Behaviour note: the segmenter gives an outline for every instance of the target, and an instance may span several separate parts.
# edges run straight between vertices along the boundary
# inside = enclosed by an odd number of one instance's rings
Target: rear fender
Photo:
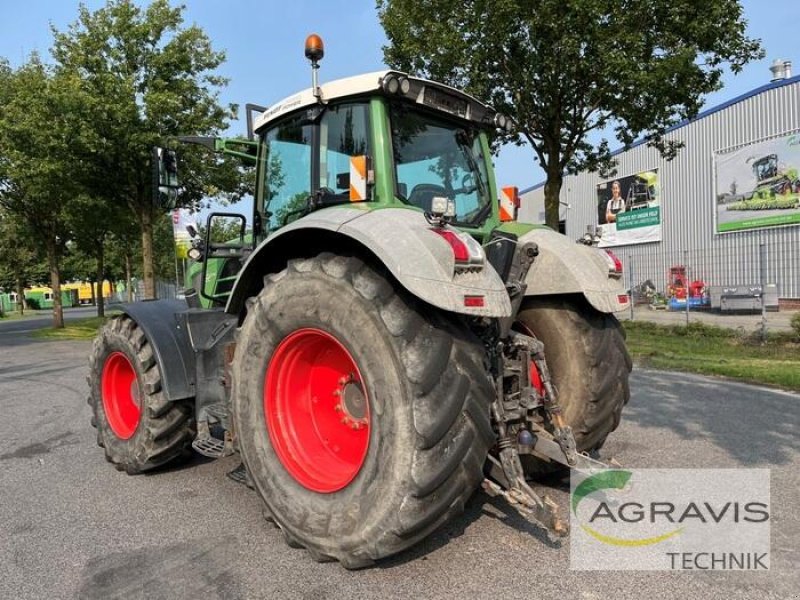
[[[604,313],[612,313],[628,308],[628,297],[621,278],[609,277],[608,266],[598,249],[579,244],[567,237],[552,230],[543,228],[533,230],[519,237],[519,244],[531,241],[537,244],[539,253],[528,273],[526,280],[527,285],[526,296],[541,296],[579,293],[584,295],[590,304],[597,310]]]
[[[315,212],[281,229],[262,243],[250,256],[244,266],[226,307],[228,314],[241,314],[246,299],[259,291],[265,274],[283,269],[288,260],[327,250],[336,251],[338,246],[351,248],[382,263],[398,282],[413,295],[442,310],[468,315],[486,317],[510,317],[511,307],[507,291],[499,276],[487,262],[482,270],[454,274],[454,258],[450,246],[439,236],[433,233],[423,214],[412,209],[392,208],[373,210],[333,207]],[[465,307],[465,296],[484,296],[484,307]]]

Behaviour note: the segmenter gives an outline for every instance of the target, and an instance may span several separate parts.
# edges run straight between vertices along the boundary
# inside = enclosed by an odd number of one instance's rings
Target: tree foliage
[[[667,128],[698,113],[705,95],[720,88],[725,66],[737,73],[748,61],[762,56],[759,41],[748,37],[740,3],[735,0],[526,0],[377,0],[379,16],[390,43],[384,49],[387,64],[459,87],[485,100],[514,119],[520,136],[516,141],[528,141],[547,175],[545,194],[547,225],[558,226],[558,196],[564,174],[585,170],[607,170],[614,167],[607,138],[593,144],[590,132],[610,133],[624,146],[641,137],[671,159],[680,146],[664,137]]]
[[[52,52],[59,71],[76,75],[93,111],[93,146],[85,164],[93,197],[130,208],[141,227],[145,296],[155,297],[153,228],[164,215],[152,196],[151,148],[165,145],[171,137],[183,134],[212,135],[225,128],[235,106],[223,107],[219,100],[219,91],[228,81],[215,72],[224,60],[224,54],[214,50],[207,35],[196,25],[184,26],[183,7],[172,7],[167,0],[157,0],[142,8],[131,0],[109,0],[105,6],[93,12],[81,5],[78,20],[63,32],[55,30]],[[188,147],[181,162],[185,187],[182,203],[197,203],[205,194],[236,189],[235,167]]]
[[[18,296],[18,310],[22,311],[24,307],[24,289],[28,286],[46,281],[48,277],[48,268],[41,256],[41,245],[28,228],[25,221],[17,216],[0,208],[0,292],[16,292]]]
[[[74,75],[56,72],[34,55],[16,71],[4,70],[2,74],[0,112],[0,204],[6,213],[14,216],[29,236],[36,236],[46,253],[54,299],[54,326],[63,327],[60,286],[61,280],[60,264],[69,235],[66,214],[70,201],[78,191],[77,180],[71,176],[81,169],[78,149],[83,143],[85,109],[79,89],[79,79]]]

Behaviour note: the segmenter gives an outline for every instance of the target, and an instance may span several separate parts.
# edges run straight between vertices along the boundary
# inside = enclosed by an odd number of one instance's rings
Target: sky
[[[374,0],[185,0],[187,22],[197,24],[208,33],[215,49],[226,51],[227,61],[219,71],[232,80],[221,96],[225,103],[269,105],[295,92],[310,86],[310,70],[303,53],[304,38],[311,32],[320,33],[325,43],[325,56],[319,73],[322,82],[384,68],[382,48],[386,39],[377,17]],[[793,74],[800,74],[800,46],[797,41],[800,30],[800,0],[743,0],[749,36],[760,38],[766,51],[766,58],[749,64],[739,75],[725,74],[723,89],[708,97],[704,108],[711,108],[770,81],[769,66],[775,58],[793,60]],[[72,0],[0,0],[0,54],[17,66],[34,50],[47,58],[52,41],[50,24],[61,30],[76,19],[79,2]],[[495,159],[498,185],[517,185],[521,190],[544,180],[544,173],[535,162],[532,150],[527,147],[506,146]],[[243,109],[242,120],[231,128],[230,134],[245,133]],[[87,0],[83,2],[92,10],[103,5],[103,0]]]

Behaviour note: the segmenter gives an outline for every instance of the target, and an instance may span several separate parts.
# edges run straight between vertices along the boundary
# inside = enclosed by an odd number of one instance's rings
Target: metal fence
[[[699,321],[758,330],[765,336],[769,329],[788,330],[792,311],[800,308],[794,299],[786,297],[780,277],[781,273],[800,271],[800,243],[795,242],[795,248],[780,247],[780,251],[771,251],[770,244],[764,242],[739,249],[734,257],[716,245],[693,250],[655,251],[646,255],[625,252],[624,247],[612,250],[623,261],[626,283],[631,295],[630,310],[622,318],[653,320],[672,323]]]
[[[179,290],[174,282],[160,280],[155,281],[156,293],[156,298],[161,299],[173,299],[177,298]],[[135,283],[133,301],[143,300],[145,298],[144,287],[144,281],[140,280]]]

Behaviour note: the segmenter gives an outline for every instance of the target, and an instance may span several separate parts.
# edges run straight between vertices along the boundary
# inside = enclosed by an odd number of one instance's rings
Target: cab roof
[[[377,92],[392,96],[389,92],[385,92],[382,84],[388,76],[408,79],[410,85],[407,93],[398,92],[394,95],[468,121],[490,124],[495,113],[492,108],[464,92],[443,84],[411,76],[401,72],[390,70],[383,70],[332,81],[320,85],[321,97],[325,103],[345,98],[366,95]],[[272,105],[257,117],[254,124],[254,130],[259,131],[282,116],[300,109],[315,106],[320,103],[310,87]]]

